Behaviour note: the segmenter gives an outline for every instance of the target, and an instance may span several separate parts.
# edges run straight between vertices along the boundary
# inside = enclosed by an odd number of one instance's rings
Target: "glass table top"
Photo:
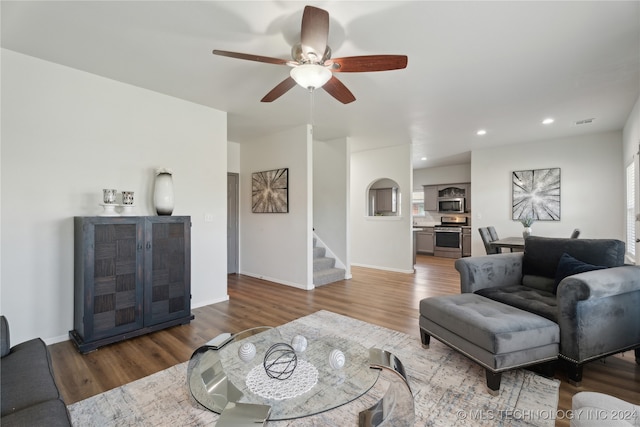
[[[335,337],[322,337],[308,338],[306,350],[294,352],[298,363],[290,378],[283,380],[270,378],[265,375],[263,363],[265,355],[272,345],[280,343],[291,345],[292,337],[282,336],[278,328],[259,327],[233,335],[228,342],[218,349],[207,346],[199,348],[191,358],[188,368],[188,382],[193,397],[206,408],[220,414],[231,406],[240,405],[255,411],[257,419],[284,420],[308,416],[338,407],[360,397],[374,386],[381,371],[370,367],[370,350],[354,342]],[[344,366],[337,368],[329,362],[333,351],[338,349],[344,356]],[[282,396],[278,392],[264,393],[280,388],[290,393],[292,381],[297,381],[300,395]],[[239,351],[241,345],[246,351],[248,342],[255,346],[255,356],[245,362],[240,356],[240,352],[247,360],[251,352]]]

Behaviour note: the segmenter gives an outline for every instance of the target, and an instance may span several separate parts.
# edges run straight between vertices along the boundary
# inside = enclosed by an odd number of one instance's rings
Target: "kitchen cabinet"
[[[465,190],[465,184],[445,184],[443,185],[438,185],[438,197],[455,198],[466,197]]]
[[[427,185],[423,186],[424,190],[424,211],[438,211],[438,185]]]
[[[465,212],[471,212],[471,183],[458,183],[456,184],[424,185],[423,187],[424,191],[424,211],[438,211],[438,197],[456,198],[461,197],[465,198]]]
[[[190,216],[152,216],[146,217],[74,217],[75,246],[74,307],[74,330],[69,332],[71,340],[81,353],[89,352],[101,346],[180,324],[187,324],[193,319],[190,308]]]
[[[434,252],[434,227],[426,227],[421,231],[416,231],[416,252],[420,253],[431,254],[431,256]]]
[[[469,227],[463,227],[462,230],[462,255],[463,257],[467,257],[471,256],[471,228]]]
[[[375,212],[378,213],[393,213],[397,212],[397,188],[382,188],[380,189],[376,189]]]
[[[458,183],[454,184],[423,185],[424,193],[424,211],[438,211],[438,197],[449,198],[465,198],[465,212],[471,212],[471,183]]]

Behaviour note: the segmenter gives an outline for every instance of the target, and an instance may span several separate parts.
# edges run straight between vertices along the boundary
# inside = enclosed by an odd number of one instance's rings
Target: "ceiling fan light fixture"
[[[291,69],[290,75],[298,85],[310,90],[322,87],[326,83],[331,79],[332,75],[331,71],[322,65],[314,64],[302,64]]]

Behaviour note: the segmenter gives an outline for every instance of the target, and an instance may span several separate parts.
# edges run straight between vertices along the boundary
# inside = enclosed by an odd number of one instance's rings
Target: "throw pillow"
[[[566,253],[563,253],[559,261],[555,277],[555,284],[553,293],[556,294],[559,283],[566,277],[580,273],[607,268],[608,267],[595,265],[583,262]]]

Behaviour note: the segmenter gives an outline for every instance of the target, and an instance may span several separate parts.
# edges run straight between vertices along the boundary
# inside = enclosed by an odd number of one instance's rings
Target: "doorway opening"
[[[235,173],[228,173],[227,192],[227,266],[228,274],[237,274],[239,271],[239,174]]]

